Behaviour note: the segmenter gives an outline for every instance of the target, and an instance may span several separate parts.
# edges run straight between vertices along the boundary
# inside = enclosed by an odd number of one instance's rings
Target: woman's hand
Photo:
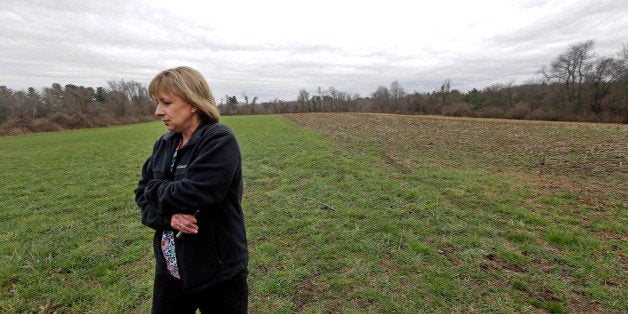
[[[194,234],[198,233],[198,229],[197,220],[193,215],[183,214],[176,214],[172,215],[170,224],[173,229],[178,230],[184,233],[189,234]]]

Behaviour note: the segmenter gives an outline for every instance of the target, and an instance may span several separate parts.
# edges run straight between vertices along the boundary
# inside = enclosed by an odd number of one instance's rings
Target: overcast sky
[[[146,84],[161,70],[181,65],[189,65],[204,73],[218,101],[227,94],[241,98],[243,91],[251,98],[294,100],[302,87],[313,94],[319,86],[326,90],[330,85],[341,91],[368,96],[380,86],[388,86],[396,79],[407,92],[428,92],[438,89],[444,80],[450,79],[453,87],[464,92],[475,87],[481,89],[496,83],[520,84],[539,77],[536,72],[574,44],[591,39],[596,41],[595,52],[601,56],[614,56],[628,41],[628,0],[592,1],[548,0],[516,1],[511,0],[475,1],[329,0],[279,1],[274,0],[168,1],[1,0],[0,5],[0,84],[15,90],[48,87],[54,83],[99,87],[113,80],[137,81]]]

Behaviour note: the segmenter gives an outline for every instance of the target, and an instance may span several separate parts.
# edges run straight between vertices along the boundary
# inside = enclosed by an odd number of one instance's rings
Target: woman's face
[[[157,107],[155,113],[155,115],[161,119],[169,131],[185,133],[188,131],[192,131],[196,128],[198,121],[198,117],[196,114],[197,109],[176,95],[166,94],[160,91],[156,93],[157,101]]]

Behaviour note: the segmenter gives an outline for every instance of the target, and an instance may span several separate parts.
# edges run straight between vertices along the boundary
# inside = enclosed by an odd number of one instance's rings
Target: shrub
[[[86,118],[83,114],[78,113],[56,112],[50,116],[49,122],[56,124],[60,126],[64,129],[76,129],[93,127],[94,123]]]
[[[478,116],[482,118],[503,118],[504,114],[503,110],[500,108],[496,106],[489,106],[482,109],[478,112]]]
[[[528,104],[523,102],[519,102],[505,112],[505,116],[506,118],[511,119],[525,119],[530,112],[530,109]]]
[[[465,103],[458,103],[458,104],[450,106],[444,106],[442,110],[442,114],[446,116],[465,117],[477,117],[477,115],[473,110],[473,109],[469,104]]]
[[[51,132],[60,131],[64,129],[58,124],[54,122],[50,121],[50,119],[45,118],[41,118],[34,121],[29,129],[33,132]]]

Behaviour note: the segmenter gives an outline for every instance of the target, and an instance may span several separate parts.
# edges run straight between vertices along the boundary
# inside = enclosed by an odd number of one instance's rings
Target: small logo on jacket
[[[184,169],[188,166],[186,165],[177,165],[177,167],[175,168],[180,169]]]

